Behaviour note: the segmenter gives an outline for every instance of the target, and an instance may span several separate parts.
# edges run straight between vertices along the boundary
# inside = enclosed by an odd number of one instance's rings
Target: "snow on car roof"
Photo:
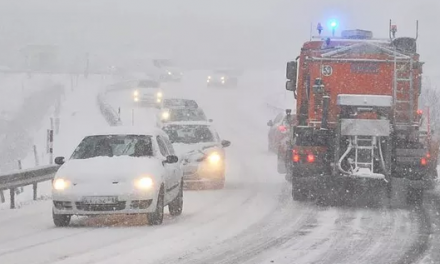
[[[161,135],[163,136],[167,134],[162,131],[162,130],[154,126],[140,126],[142,127],[136,126],[112,126],[114,127],[109,127],[89,134],[88,136],[105,135],[150,135],[152,136],[157,135]]]
[[[174,122],[167,122],[163,125],[165,126],[172,125],[202,125],[211,127],[212,126],[210,122],[206,121],[178,121]]]

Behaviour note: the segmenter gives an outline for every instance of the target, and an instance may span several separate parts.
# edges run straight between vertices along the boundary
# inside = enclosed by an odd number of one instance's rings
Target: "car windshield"
[[[170,114],[169,121],[173,122],[178,121],[176,122],[183,121],[205,121],[207,120],[205,115],[203,111],[199,109],[174,109],[170,111]]]
[[[163,107],[166,108],[183,108],[185,107],[198,108],[198,104],[194,100],[182,99],[165,99],[164,102]]]
[[[148,80],[141,80],[143,81],[139,81],[137,86],[141,88],[158,88],[159,86],[159,85],[156,81]]]
[[[136,157],[153,156],[152,142],[150,136],[136,135],[100,135],[96,136],[90,136],[83,139],[74,152],[71,158],[74,159],[85,159],[97,157],[129,156]]]
[[[171,125],[165,127],[164,130],[168,135],[171,142],[174,143],[181,143],[190,144],[210,142],[214,142],[214,136],[212,132],[208,126],[202,125]]]

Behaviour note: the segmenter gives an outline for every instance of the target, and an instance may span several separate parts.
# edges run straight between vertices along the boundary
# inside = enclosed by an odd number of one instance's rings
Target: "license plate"
[[[118,200],[116,196],[97,196],[93,197],[83,197],[82,202],[86,204],[115,204],[119,201]]]

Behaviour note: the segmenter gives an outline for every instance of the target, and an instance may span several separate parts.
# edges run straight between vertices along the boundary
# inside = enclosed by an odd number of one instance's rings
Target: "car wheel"
[[[162,186],[161,189],[160,189],[157,201],[156,210],[152,213],[147,213],[147,215],[148,225],[158,225],[162,224],[164,215],[164,191]]]
[[[55,225],[55,226],[60,227],[65,227],[69,225],[70,224],[71,216],[72,215],[60,214],[55,214],[53,211],[52,213],[53,221]]]
[[[183,179],[182,182],[181,181],[179,192],[176,198],[170,203],[169,203],[168,207],[170,215],[175,216],[177,216],[181,214],[183,210]]]

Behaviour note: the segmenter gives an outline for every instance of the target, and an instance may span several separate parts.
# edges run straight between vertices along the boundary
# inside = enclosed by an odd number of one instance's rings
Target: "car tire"
[[[149,225],[158,225],[162,224],[164,216],[164,190],[162,186],[161,188],[158,196],[156,208],[154,212],[152,213],[147,213],[148,226]]]
[[[69,225],[71,220],[71,215],[63,214],[55,214],[53,211],[52,213],[53,221],[56,227],[65,227]]]
[[[179,191],[178,195],[177,196],[173,201],[169,203],[168,207],[170,215],[175,216],[181,215],[181,214],[183,210],[183,179],[180,184]]]

